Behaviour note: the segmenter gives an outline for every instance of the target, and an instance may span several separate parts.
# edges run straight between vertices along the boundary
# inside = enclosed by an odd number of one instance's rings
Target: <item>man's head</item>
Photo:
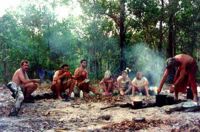
[[[125,70],[123,71],[122,72],[122,76],[125,80],[127,78],[128,74],[126,70]]]
[[[82,67],[85,68],[87,67],[87,60],[84,59],[80,61]]]
[[[69,65],[68,64],[64,64],[59,68],[64,72],[65,72],[69,70]]]
[[[23,69],[21,70],[28,71],[29,67],[29,63],[28,60],[22,60],[20,64],[20,67]]]
[[[166,68],[169,69],[176,67],[179,65],[178,61],[174,58],[168,58],[166,62]]]
[[[136,78],[139,80],[141,80],[143,76],[142,72],[137,72],[136,74]]]

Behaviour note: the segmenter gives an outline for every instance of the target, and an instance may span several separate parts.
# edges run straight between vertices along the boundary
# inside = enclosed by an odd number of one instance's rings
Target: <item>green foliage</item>
[[[15,11],[8,11],[4,16],[0,17],[0,76],[1,80],[10,79],[13,73],[19,66],[19,62],[23,59],[27,59],[30,61],[32,71],[35,71],[40,66],[48,70],[56,70],[61,64],[66,63],[70,65],[72,73],[79,64],[79,61],[84,58],[88,59],[90,75],[92,79],[100,79],[107,69],[111,70],[114,74],[118,73],[120,57],[119,37],[120,17],[120,0],[77,0],[84,14],[78,17],[70,16],[59,21],[54,10],[61,5],[69,6],[74,1],[72,0],[47,1],[43,0],[34,0],[32,1],[27,1]],[[198,59],[199,50],[200,26],[200,11],[199,0],[170,0],[168,4],[165,0],[163,10],[161,7],[160,0],[125,0],[125,47],[126,51],[125,53],[127,65],[135,69],[142,67],[144,62],[147,62],[148,57],[143,56],[142,61],[137,63],[135,61],[138,56],[134,56],[140,52],[131,49],[138,43],[144,43],[145,46],[151,48],[152,51],[157,51],[161,33],[159,25],[162,18],[163,26],[162,36],[163,35],[162,47],[165,52],[168,45],[169,25],[169,18],[172,13],[174,15],[173,24],[175,31],[176,53],[183,53],[185,52],[194,56]],[[161,56],[165,58],[165,53]]]

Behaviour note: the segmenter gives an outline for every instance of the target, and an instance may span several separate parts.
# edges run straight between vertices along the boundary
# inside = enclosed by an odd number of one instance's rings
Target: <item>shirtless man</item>
[[[87,61],[83,59],[82,61],[81,59],[80,65],[81,66],[77,68],[74,73],[74,78],[75,78],[77,82],[76,84],[80,91],[81,90],[83,91],[83,95],[84,97],[88,97],[89,95],[88,96],[89,91],[91,91],[95,94],[100,94],[94,89],[96,88],[91,87],[89,83],[88,74],[87,70],[86,69],[87,65]]]
[[[158,92],[158,95],[161,92],[163,85],[164,84],[166,80],[168,75],[173,68],[176,67],[177,69],[173,83],[170,88],[170,92],[175,92],[175,98],[178,99],[178,93],[181,92],[186,92],[186,87],[189,86],[191,87],[193,95],[193,100],[197,102],[198,101],[197,88],[196,80],[195,76],[198,68],[196,63],[195,59],[188,55],[184,54],[180,54],[173,57],[174,58],[169,58],[167,61],[167,66],[164,72],[164,74],[161,80],[160,85],[157,92]]]
[[[41,81],[38,79],[29,79],[27,72],[29,68],[29,62],[26,60],[22,60],[20,64],[21,68],[20,68],[17,70],[15,72],[12,78],[12,81],[7,84],[7,86],[10,90],[12,92],[12,96],[16,99],[16,102],[14,108],[11,110],[10,115],[11,116],[17,116],[20,109],[21,105],[24,100],[24,98],[26,102],[30,101],[32,92],[37,89],[38,83]]]
[[[130,93],[132,88],[132,84],[130,78],[128,77],[128,73],[125,69],[123,72],[122,70],[122,74],[117,78],[118,88],[119,86],[120,95],[130,94],[128,93]]]
[[[61,99],[61,94],[64,93],[67,88],[69,89],[69,92],[67,94],[66,101],[68,101],[73,90],[75,85],[75,80],[73,79],[71,74],[69,70],[69,66],[66,64],[65,64],[61,66],[60,69],[56,71],[53,77],[53,80],[51,88],[53,92],[56,96],[57,99]]]

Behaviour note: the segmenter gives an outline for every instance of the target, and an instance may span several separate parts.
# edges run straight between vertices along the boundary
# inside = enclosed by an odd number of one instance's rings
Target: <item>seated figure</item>
[[[147,78],[143,76],[142,72],[138,72],[137,71],[136,76],[132,81],[133,88],[132,89],[132,93],[134,96],[136,92],[142,93],[144,95],[149,96],[149,91],[148,90],[149,84]]]

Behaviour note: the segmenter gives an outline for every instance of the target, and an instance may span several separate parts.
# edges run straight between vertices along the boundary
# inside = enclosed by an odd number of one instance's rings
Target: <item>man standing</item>
[[[12,96],[16,99],[16,102],[14,108],[11,110],[10,115],[11,116],[17,116],[18,113],[20,109],[21,105],[23,101],[27,102],[31,101],[32,98],[31,97],[32,92],[35,91],[40,81],[39,79],[29,79],[27,72],[29,68],[29,62],[26,60],[22,60],[20,64],[20,65],[22,67],[17,70],[15,72],[12,78],[12,81],[7,84],[7,86],[10,90],[12,92]]]
[[[88,96],[89,91],[91,91],[95,94],[100,94],[96,92],[95,88],[91,87],[89,83],[88,74],[86,67],[87,67],[87,61],[84,59],[80,61],[80,67],[77,68],[74,73],[74,77],[77,81],[77,83],[76,84],[80,91],[81,90],[83,91],[83,95],[84,97],[88,97],[89,95]]]
[[[157,92],[158,92],[158,95],[161,92],[163,85],[164,84],[166,80],[168,75],[169,75],[170,71],[174,69],[175,66],[177,69],[174,79],[173,83],[170,88],[170,92],[175,92],[175,98],[178,99],[178,93],[181,92],[186,92],[186,88],[187,86],[191,87],[193,95],[193,100],[197,102],[198,100],[197,89],[196,78],[195,76],[198,69],[195,59],[188,55],[184,54],[180,54],[173,57],[174,58],[169,58],[167,61],[167,66],[164,72],[164,74],[160,83],[160,85]]]
[[[74,88],[75,84],[75,80],[71,78],[73,77],[72,76],[69,70],[69,66],[67,64],[63,64],[60,68],[60,69],[56,71],[53,77],[53,80],[51,88],[53,92],[56,96],[57,99],[61,99],[61,94],[64,93],[67,88],[69,89],[69,93],[68,91],[67,96],[65,99],[68,101],[71,94]]]
[[[133,96],[135,92],[136,91],[140,92],[144,95],[149,96],[148,87],[149,83],[146,77],[145,78],[141,72],[137,72],[136,75],[137,76],[133,79],[132,83],[133,87],[132,92]]]

